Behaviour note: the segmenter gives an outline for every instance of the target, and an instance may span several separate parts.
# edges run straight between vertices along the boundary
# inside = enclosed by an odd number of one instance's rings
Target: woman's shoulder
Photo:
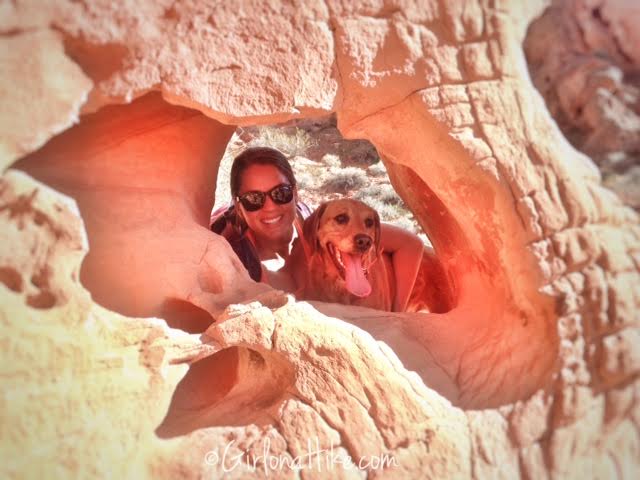
[[[230,237],[234,231],[233,226],[235,219],[235,208],[233,204],[229,203],[218,208],[213,211],[210,218],[210,230],[226,237]]]
[[[210,220],[210,229],[214,232],[224,237],[230,245],[247,270],[251,278],[256,281],[260,281],[262,274],[261,264],[256,251],[249,238],[238,229],[235,209],[232,203],[219,208],[213,211]]]
[[[297,203],[296,208],[297,206],[297,211],[301,216],[303,220],[310,216],[312,212],[308,205],[303,202],[299,200]]]

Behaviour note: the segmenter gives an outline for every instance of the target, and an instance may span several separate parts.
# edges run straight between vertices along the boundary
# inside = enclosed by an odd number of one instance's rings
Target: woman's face
[[[236,202],[249,228],[257,237],[272,241],[289,242],[293,233],[292,229],[296,211],[296,194],[294,189],[293,200],[286,204],[278,204],[267,194],[263,207],[256,211],[247,211],[241,202]],[[287,178],[279,169],[272,165],[253,164],[246,168],[241,175],[240,189],[238,195],[239,197],[248,192],[253,191],[267,192],[281,184],[290,184]]]

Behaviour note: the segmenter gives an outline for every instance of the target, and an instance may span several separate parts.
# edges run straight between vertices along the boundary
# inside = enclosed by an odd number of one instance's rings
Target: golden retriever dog
[[[287,263],[294,280],[299,288],[295,295],[302,299],[364,306],[381,310],[391,311],[395,295],[395,284],[394,271],[390,255],[380,251],[380,218],[376,211],[362,202],[351,199],[340,199],[323,203],[303,224],[304,245],[298,238]],[[443,272],[432,250],[427,250],[406,311],[444,311],[448,309],[446,292],[440,292],[429,287],[429,270],[442,278]],[[441,299],[438,294],[446,294]]]

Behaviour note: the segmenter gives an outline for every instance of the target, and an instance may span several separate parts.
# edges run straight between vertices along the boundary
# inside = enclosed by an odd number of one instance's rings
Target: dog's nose
[[[370,248],[372,243],[372,241],[371,237],[365,234],[359,234],[354,237],[357,250],[364,252]]]

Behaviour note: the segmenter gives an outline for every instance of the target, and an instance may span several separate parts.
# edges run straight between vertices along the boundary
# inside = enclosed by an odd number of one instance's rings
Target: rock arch
[[[631,475],[638,469],[637,354],[637,292],[630,287],[638,280],[638,216],[600,186],[598,170],[562,138],[529,81],[520,45],[528,22],[543,4],[504,7],[476,2],[429,2],[416,6],[343,5],[339,3],[208,8],[196,2],[172,5],[153,2],[132,9],[62,1],[56,8],[34,15],[28,3],[9,5],[1,25],[4,59],[11,74],[32,73],[10,91],[18,106],[3,113],[2,161],[5,166],[33,151],[84,113],[83,122],[16,164],[33,177],[11,169],[4,174],[0,191],[6,243],[2,251],[2,316],[11,364],[5,362],[8,396],[2,404],[11,434],[6,452],[32,451],[39,434],[67,433],[73,448],[60,439],[30,463],[6,462],[7,473],[36,472],[56,464],[65,473],[176,475],[219,475],[222,467],[207,453],[234,440],[233,452],[260,451],[265,439],[271,439],[272,454],[303,455],[308,437],[357,459],[384,453],[393,454],[400,466],[385,471],[389,476],[480,477],[506,476]],[[369,138],[382,154],[396,188],[419,218],[460,290],[459,307],[445,315],[409,316],[292,302],[281,294],[256,290],[220,240],[203,228],[204,206],[212,202],[202,186],[215,184],[215,155],[229,129],[223,126],[272,122],[334,110],[344,136]],[[155,434],[189,365],[232,347],[273,354],[294,373],[279,401],[262,407],[269,420],[230,428],[210,426],[168,440]],[[121,316],[96,304],[79,282],[95,283],[95,299],[115,299],[137,317],[162,316],[163,300],[186,301],[217,319],[203,337],[168,328],[163,321]],[[107,252],[119,241],[104,212],[141,208],[149,195],[165,199],[124,229],[141,235],[136,254],[91,258],[92,252]],[[139,275],[120,277],[122,271],[140,265],[155,272],[149,295],[132,296]],[[115,205],[99,189],[124,186],[142,195]],[[28,308],[26,287],[52,292],[44,308]],[[124,285],[121,296],[99,291],[102,271]],[[122,177],[120,168],[139,169],[154,159],[154,176]],[[175,250],[153,241],[168,231],[186,247]],[[47,281],[28,282],[25,272],[44,270]],[[77,205],[93,245],[80,271],[87,244]],[[23,64],[19,51],[37,51],[33,63]],[[31,177],[76,198],[75,204]],[[69,150],[78,152],[73,169],[61,170],[70,161]],[[107,64],[88,60],[105,54]]]

